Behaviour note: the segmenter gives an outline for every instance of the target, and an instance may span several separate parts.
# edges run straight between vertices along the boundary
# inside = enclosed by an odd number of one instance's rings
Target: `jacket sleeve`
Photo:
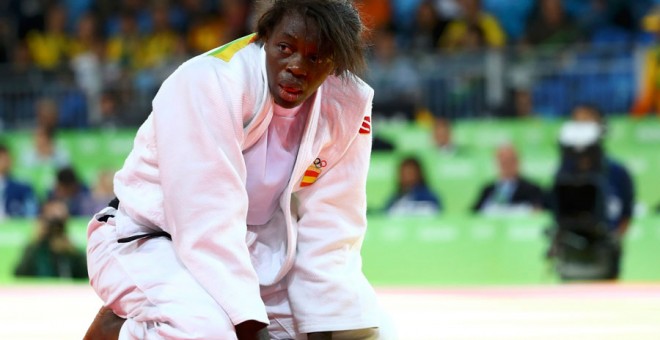
[[[358,134],[359,126],[355,126],[355,133],[347,137],[352,139],[347,150],[334,165],[313,184],[297,193],[298,221],[298,236],[296,260],[289,278],[289,297],[292,310],[300,331],[304,333],[327,331],[359,329],[378,326],[379,312],[374,309],[377,305],[375,293],[362,273],[361,248],[367,227],[366,212],[366,185],[371,145],[371,134]]]
[[[246,219],[248,200],[245,184],[246,173],[242,152],[243,133],[241,83],[221,61],[201,57],[183,65],[164,83],[153,101],[153,115],[157,157],[163,196],[164,220],[179,258],[191,274],[222,307],[235,325],[247,320],[256,320],[268,324],[264,305],[260,297],[258,278],[251,264],[246,242]]]

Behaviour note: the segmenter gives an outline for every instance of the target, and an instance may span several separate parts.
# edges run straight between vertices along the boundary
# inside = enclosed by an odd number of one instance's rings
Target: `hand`
[[[249,320],[239,324],[235,326],[237,336],[239,340],[270,340],[266,324],[253,320]]]

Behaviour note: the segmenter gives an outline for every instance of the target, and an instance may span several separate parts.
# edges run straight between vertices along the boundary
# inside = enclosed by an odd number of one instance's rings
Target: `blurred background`
[[[595,188],[607,233],[622,253],[619,281],[638,283],[659,281],[660,217],[660,18],[656,0],[355,0],[368,29],[369,70],[362,78],[375,89],[373,124],[374,147],[367,186],[369,229],[363,248],[365,274],[377,286],[462,286],[555,284],[566,280],[558,266],[557,235],[561,229],[557,182],[573,140],[559,141],[568,121],[581,121],[584,113],[603,130],[592,142],[602,153],[602,161],[617,167],[601,174],[607,183]],[[86,221],[112,198],[112,178],[131,148],[136,130],[150,112],[151,100],[163,80],[184,60],[252,32],[260,5],[250,0],[62,0],[0,0],[0,215],[0,285],[47,280],[85,282]]]

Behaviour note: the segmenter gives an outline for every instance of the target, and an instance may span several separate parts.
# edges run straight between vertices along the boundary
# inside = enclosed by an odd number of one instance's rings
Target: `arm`
[[[298,238],[296,262],[290,275],[288,291],[292,309],[301,333],[310,333],[369,328],[378,326],[379,319],[375,294],[361,271],[361,257],[360,252],[366,229],[366,181],[369,163],[371,143],[371,135],[357,133],[360,126],[356,126],[353,138],[343,156],[313,184],[297,193],[298,209]],[[310,336],[322,336],[322,333]]]
[[[172,236],[173,244],[179,258],[193,276],[209,293],[224,310],[235,325],[248,320],[256,320],[263,324],[269,323],[260,295],[258,278],[251,264],[245,239],[246,235],[247,193],[245,189],[246,172],[241,147],[243,136],[243,130],[240,80],[232,79],[232,74],[218,65],[215,59],[203,59],[181,67],[164,84],[153,102],[153,115],[158,163],[163,194],[164,217],[168,231]]]
[[[622,239],[629,227],[631,219],[633,215],[635,200],[634,184],[632,178],[627,170],[621,165],[621,179],[620,177],[621,193],[622,197],[621,198],[623,204],[622,211],[622,216],[619,223],[617,227],[616,234],[619,239]]]

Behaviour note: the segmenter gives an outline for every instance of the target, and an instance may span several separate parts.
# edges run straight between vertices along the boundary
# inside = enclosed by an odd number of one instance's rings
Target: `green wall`
[[[458,215],[433,218],[391,218],[384,216],[370,216],[368,232],[363,247],[363,266],[365,274],[376,285],[428,285],[540,284],[557,282],[556,276],[544,258],[548,243],[542,233],[551,222],[547,215],[540,214],[535,216],[502,218],[484,218]],[[657,263],[660,256],[660,214],[636,219],[626,240],[622,280],[631,282],[650,281],[660,281],[660,267]],[[15,282],[12,273],[22,251],[22,247],[33,236],[34,220],[12,220],[0,223],[0,284]],[[83,249],[86,243],[86,220],[73,220],[68,231],[76,245]]]

